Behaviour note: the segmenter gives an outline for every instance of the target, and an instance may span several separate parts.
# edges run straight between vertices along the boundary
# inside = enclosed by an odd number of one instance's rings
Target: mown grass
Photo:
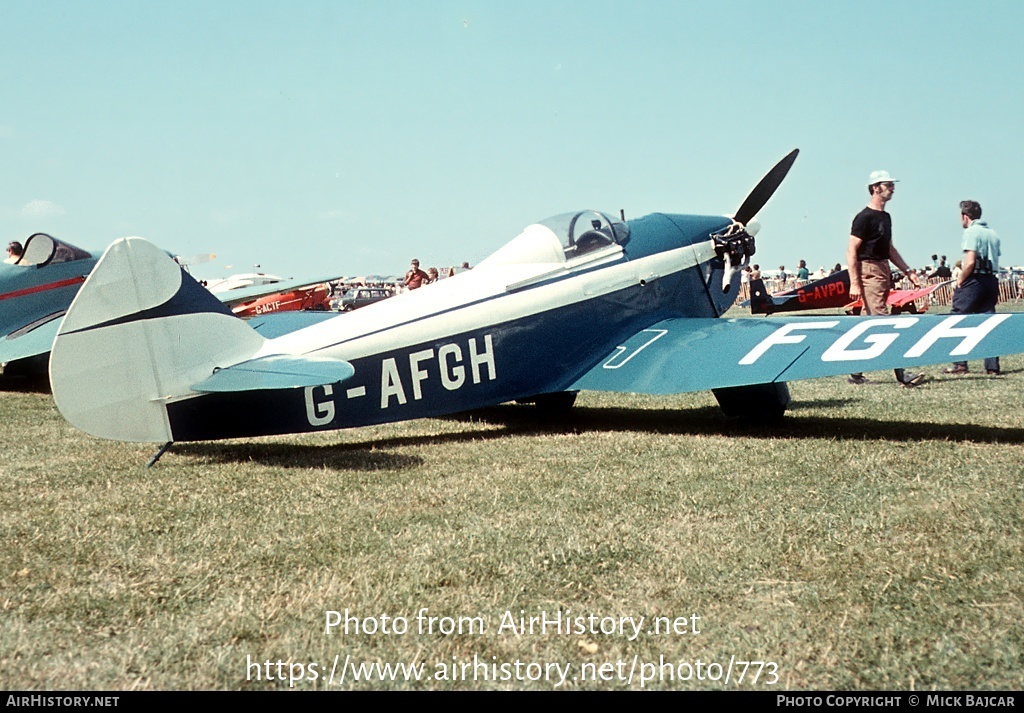
[[[315,435],[176,445],[154,469],[143,467],[155,448],[94,440],[63,422],[47,393],[16,389],[0,392],[0,474],[0,678],[5,689],[255,689],[288,687],[288,682],[255,680],[246,662],[316,662],[325,667],[318,680],[297,682],[296,689],[322,688],[336,654],[363,662],[447,662],[571,662],[577,675],[582,664],[624,661],[728,662],[730,658],[776,662],[778,684],[700,680],[649,682],[649,688],[832,689],[1023,689],[1024,420],[1020,401],[1024,358],[1004,358],[1004,377],[942,376],[915,390],[900,389],[887,373],[869,374],[877,383],[857,387],[835,378],[791,384],[795,402],[785,423],[769,429],[722,418],[710,393],[661,398],[583,393],[570,421],[552,425],[533,420],[529,407],[505,406],[461,418],[420,421]],[[699,617],[700,634],[622,636],[498,633],[501,615],[571,610],[573,615]],[[434,616],[483,617],[489,628],[484,634],[324,635],[325,611],[413,616],[424,607]],[[552,688],[551,681],[351,681],[335,688]],[[564,688],[639,688],[638,682],[568,680]]]

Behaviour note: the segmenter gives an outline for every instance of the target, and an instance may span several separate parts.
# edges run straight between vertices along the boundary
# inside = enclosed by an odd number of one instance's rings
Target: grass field
[[[177,445],[151,470],[144,467],[155,448],[94,440],[63,422],[48,393],[16,388],[0,393],[0,474],[0,687],[7,689],[373,689],[640,689],[692,689],[1024,689],[1024,418],[1021,411],[1024,358],[1004,358],[1004,377],[947,377],[930,367],[931,381],[916,390],[900,389],[887,373],[869,374],[877,383],[853,387],[840,377],[790,384],[795,402],[784,424],[771,429],[730,422],[720,415],[710,393],[658,398],[582,393],[571,422],[554,425],[535,422],[528,407],[504,406],[465,418],[421,421],[315,435]],[[567,615],[571,631],[523,631],[508,624],[523,617]],[[411,670],[356,668],[371,664],[424,664],[420,681]],[[619,617],[642,617],[641,634],[618,630]],[[326,634],[328,611],[355,617]]]

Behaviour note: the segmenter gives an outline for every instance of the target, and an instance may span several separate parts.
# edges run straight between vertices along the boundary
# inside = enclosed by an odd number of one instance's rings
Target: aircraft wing
[[[247,322],[250,327],[254,329],[265,339],[275,338],[321,322],[325,320],[340,317],[339,313],[323,311],[287,311],[285,312],[274,312],[249,318]]]
[[[910,315],[861,317],[841,316],[720,319],[708,318],[673,318],[657,323],[633,335],[566,389],[666,394],[823,377],[869,371],[943,363],[1024,352],[1024,314],[973,315]]]
[[[219,299],[227,306],[230,307],[241,302],[277,293],[328,282],[340,279],[345,276],[337,274],[333,274],[324,277],[304,278],[291,278],[277,282],[213,293]]]
[[[888,307],[903,307],[927,296],[944,286],[951,283],[952,279],[943,282],[925,286],[921,288],[897,290],[890,291],[886,303]],[[863,300],[859,299],[846,306],[850,309],[863,308]],[[921,311],[927,308],[927,305]]]
[[[953,280],[947,280],[942,282],[925,286],[921,288],[917,288],[910,290],[895,290],[890,293],[890,299],[887,303],[891,305],[903,306],[911,302],[915,301],[931,294],[940,288],[950,284]],[[894,292],[896,296],[893,297]]]
[[[63,318],[65,311],[60,311],[10,333],[0,339],[0,364],[5,364],[18,360],[44,354],[50,351],[54,340]]]

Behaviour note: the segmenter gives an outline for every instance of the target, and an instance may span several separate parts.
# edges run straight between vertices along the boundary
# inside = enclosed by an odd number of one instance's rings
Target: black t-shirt
[[[892,234],[891,216],[885,211],[880,211],[867,207],[856,215],[852,224],[851,235],[862,239],[862,244],[858,252],[858,259],[863,260],[888,260],[891,246]]]

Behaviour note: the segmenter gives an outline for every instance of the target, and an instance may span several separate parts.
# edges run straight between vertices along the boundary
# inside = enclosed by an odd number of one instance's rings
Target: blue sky
[[[1013,223],[1022,188],[1024,96],[1023,2],[740,2],[566,1],[528,2],[309,0],[104,1],[4,0],[0,5],[0,222],[5,241],[43,230],[88,249],[100,249],[119,236],[140,235],[177,254],[217,253],[217,260],[196,270],[204,277],[246,271],[255,263],[276,274],[403,272],[412,256],[431,266],[477,262],[532,222],[573,209],[625,210],[628,218],[652,212],[731,214],[767,169],[795,146],[802,152],[788,179],[764,210],[755,261],[772,268],[805,258],[812,268],[844,261],[850,221],[867,201],[867,173],[884,168],[900,179],[891,207],[896,244],[911,265],[923,265],[931,253],[959,253],[958,200],[974,197],[1003,239],[1003,264],[1024,264]]]

